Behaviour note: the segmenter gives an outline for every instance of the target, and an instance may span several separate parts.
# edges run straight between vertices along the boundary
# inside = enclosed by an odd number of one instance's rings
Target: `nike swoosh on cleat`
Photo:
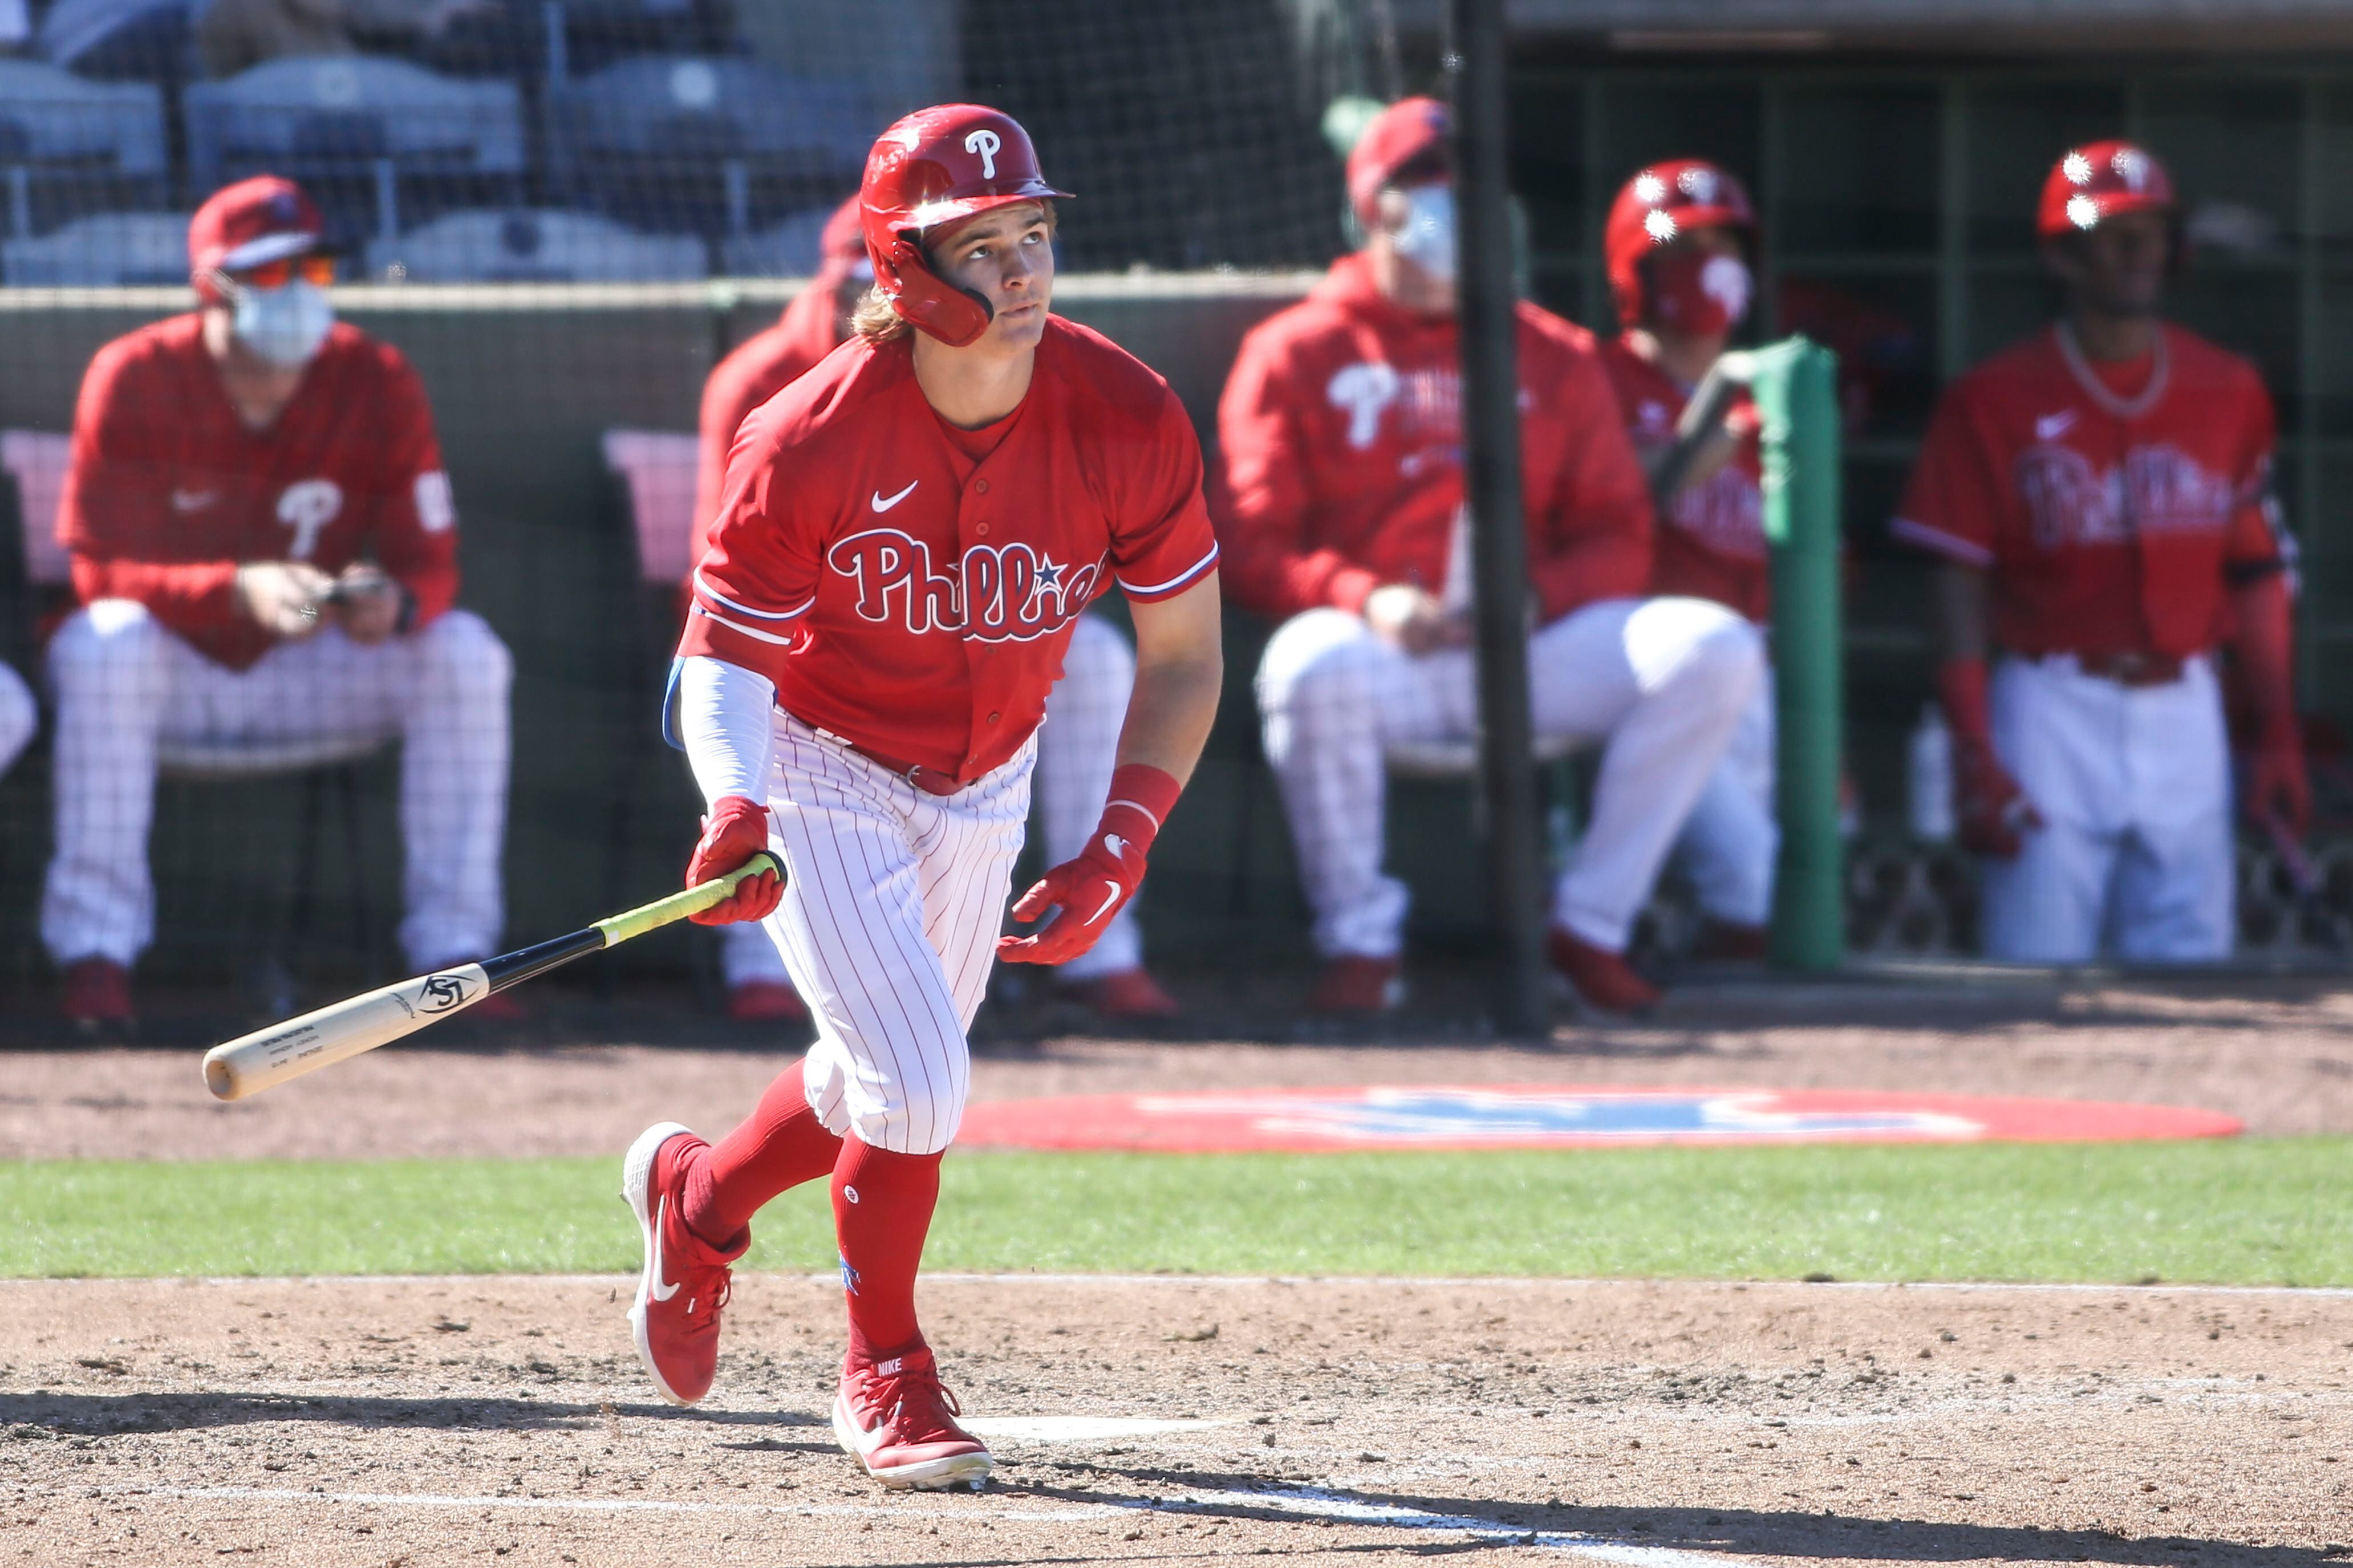
[[[663,1228],[667,1200],[665,1194],[658,1204],[653,1227],[653,1255],[650,1267],[651,1281],[649,1287],[649,1294],[653,1300],[666,1303],[676,1296],[683,1283],[665,1283],[662,1263]]]
[[[871,499],[873,511],[877,513],[886,512],[905,499],[921,481],[917,479],[887,500],[882,497],[878,489],[872,492]]]
[[[1123,895],[1123,884],[1112,880],[1108,885],[1109,890],[1102,907],[1084,923],[1092,924],[1103,920]]]

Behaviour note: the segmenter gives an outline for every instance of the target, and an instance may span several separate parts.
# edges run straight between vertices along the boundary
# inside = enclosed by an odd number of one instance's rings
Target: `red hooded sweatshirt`
[[[1233,602],[1275,619],[1329,605],[1356,612],[1376,586],[1403,583],[1443,594],[1463,495],[1458,337],[1453,319],[1410,314],[1379,294],[1362,255],[1341,258],[1308,299],[1263,322],[1246,337],[1219,405],[1220,462],[1214,507],[1221,538],[1223,584]],[[1531,588],[1547,623],[1596,600],[1641,595],[1651,573],[1652,509],[1591,334],[1525,301],[1516,306],[1525,495]]]

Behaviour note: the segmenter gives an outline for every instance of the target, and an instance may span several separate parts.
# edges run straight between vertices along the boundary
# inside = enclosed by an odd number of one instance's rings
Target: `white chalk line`
[[[1176,1499],[1111,1498],[1097,1503],[1055,1509],[1000,1508],[980,1517],[987,1524],[1092,1522],[1125,1513],[1195,1516],[1248,1510],[1534,1546],[1584,1559],[1656,1568],[1722,1568],[1720,1555],[1606,1539],[1572,1531],[1536,1530],[1465,1515],[1440,1514],[1399,1505],[1375,1503],[1314,1487],[1188,1492]],[[291,1502],[449,1510],[550,1511],[596,1514],[713,1515],[975,1521],[972,1507],[939,1508],[910,1505],[714,1503],[648,1499],[565,1498],[316,1491],[298,1489],[153,1487],[60,1491],[40,1494],[63,1501],[91,1497],[236,1502]]]
[[[2251,1286],[2183,1283],[1801,1280],[1769,1279],[1602,1278],[1529,1276],[1247,1275],[941,1271],[922,1274],[923,1285],[1038,1284],[1061,1286],[1256,1288],[1344,1286],[1399,1290],[1433,1288],[1622,1289],[1693,1287],[1837,1292],[2073,1294],[2116,1294],[2136,1297],[2216,1296],[2321,1300],[2353,1299],[2353,1287]],[[0,1277],[0,1289],[147,1284],[243,1288],[353,1285],[414,1285],[478,1289],[533,1283],[613,1288],[636,1285],[635,1274],[366,1274],[289,1276]],[[838,1286],[839,1270],[774,1274],[738,1270],[745,1279],[776,1278]]]

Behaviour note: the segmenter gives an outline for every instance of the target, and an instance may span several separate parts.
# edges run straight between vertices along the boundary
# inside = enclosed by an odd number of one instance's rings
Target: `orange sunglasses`
[[[332,284],[336,272],[335,258],[324,253],[314,252],[265,262],[227,275],[239,286],[267,290],[280,288],[297,277],[315,286],[323,287]]]

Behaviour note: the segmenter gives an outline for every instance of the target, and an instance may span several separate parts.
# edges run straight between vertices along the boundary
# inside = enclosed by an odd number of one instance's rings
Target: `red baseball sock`
[[[723,1252],[733,1248],[744,1239],[753,1215],[779,1193],[828,1173],[841,1156],[844,1141],[824,1129],[805,1092],[805,1062],[797,1061],[771,1082],[753,1113],[687,1168],[681,1215],[693,1235]]]
[[[913,1301],[914,1282],[938,1192],[941,1154],[904,1155],[861,1143],[854,1133],[844,1139],[832,1183],[832,1196],[849,1319],[849,1359],[869,1363],[913,1352],[923,1344]]]

